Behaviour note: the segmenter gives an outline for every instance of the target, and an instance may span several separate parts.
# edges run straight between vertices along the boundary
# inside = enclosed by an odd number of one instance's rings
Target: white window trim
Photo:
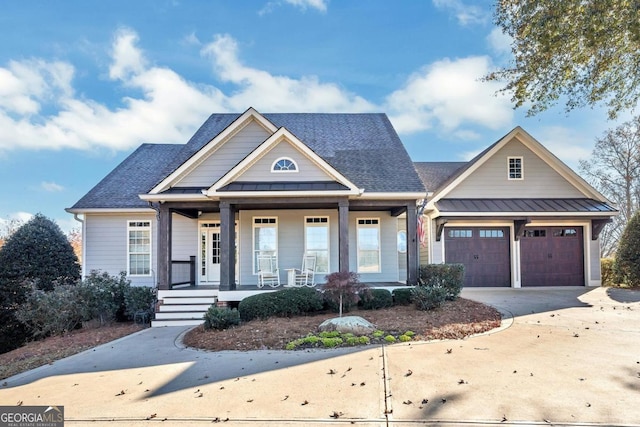
[[[299,172],[299,168],[297,163],[292,159],[288,157],[280,157],[275,160],[272,164],[270,169],[271,173],[297,173]],[[291,162],[294,166],[296,170],[275,170],[275,167],[277,163],[281,161],[282,160],[287,160]]]
[[[126,243],[127,251],[127,256],[126,260],[127,264],[127,276],[136,277],[151,277],[153,269],[152,267],[153,263],[153,244],[152,237],[153,239],[152,221],[147,219],[142,220],[129,219],[127,222]],[[131,254],[141,254],[139,253],[132,253],[130,250],[130,232],[134,230],[147,230],[149,233],[149,274],[135,274],[131,273]],[[131,226],[131,223],[148,223],[148,226]]]
[[[331,241],[331,236],[330,220],[329,216],[304,216],[304,225],[305,229],[304,234],[304,244],[305,256],[308,250],[307,243],[307,235],[306,231],[307,227],[311,227],[323,225],[326,225],[328,233],[327,236],[327,271],[320,271],[316,270],[316,272],[329,274],[331,271],[330,251]],[[312,223],[307,223],[307,219],[311,219],[312,218],[319,218],[326,219],[326,222]],[[316,261],[316,268],[317,266],[317,259]]]
[[[373,218],[368,217],[364,218],[356,218],[356,249],[357,271],[358,273],[367,274],[374,274],[382,272],[381,257],[382,259],[381,236],[381,222],[380,218]],[[361,271],[360,266],[360,253],[359,230],[361,228],[371,228],[376,227],[378,231],[378,271]],[[366,221],[369,220],[373,220],[377,221],[377,224],[360,224],[360,221]]]
[[[257,276],[258,274],[256,262],[257,256],[256,257],[257,248],[256,250],[255,229],[260,228],[268,226],[275,226],[276,231],[275,234],[276,241],[275,245],[276,247],[275,251],[276,263],[277,266],[278,254],[278,236],[279,232],[278,227],[278,217],[272,216],[255,216],[251,218],[252,228],[252,275]],[[255,221],[257,219],[274,219],[276,223],[270,224],[256,224]]]
[[[512,180],[516,181],[520,180],[524,180],[524,161],[523,156],[511,156],[507,157],[507,176],[508,180]],[[520,160],[520,177],[516,178],[512,178],[510,173],[511,167],[510,163],[512,159],[516,160]]]

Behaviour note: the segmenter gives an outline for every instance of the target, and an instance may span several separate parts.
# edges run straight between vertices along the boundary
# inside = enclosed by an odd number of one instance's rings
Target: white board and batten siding
[[[254,122],[248,124],[236,134],[215,150],[214,154],[205,159],[187,175],[180,180],[175,187],[208,187],[217,181],[233,167],[259,146],[263,142],[271,135],[261,126]]]
[[[328,174],[295,147],[286,141],[281,141],[238,177],[239,181],[268,182],[309,181],[324,181],[333,180]],[[272,167],[275,161],[282,158],[287,158],[292,160],[297,164],[298,172],[272,172]]]
[[[133,286],[154,286],[157,279],[156,267],[157,263],[157,222],[154,213],[132,213],[126,214],[85,214],[84,225],[85,234],[84,239],[85,255],[83,265],[83,276],[87,276],[94,270],[104,272],[114,276],[128,270],[128,221],[150,221],[152,233],[151,242],[151,274],[143,276],[127,276]]]
[[[502,148],[446,195],[446,198],[580,198],[585,195],[551,167],[535,153],[515,139]],[[523,179],[519,180],[508,180],[508,157],[522,157]]]

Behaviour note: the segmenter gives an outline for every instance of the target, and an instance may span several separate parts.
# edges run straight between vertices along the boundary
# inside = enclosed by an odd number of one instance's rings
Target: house
[[[414,164],[429,194],[423,214],[425,226],[425,241],[421,250],[421,263],[461,263],[465,265],[465,287],[597,286],[601,285],[599,233],[617,212],[613,204],[580,177],[519,126],[468,162],[423,162]]]
[[[115,275],[124,270],[134,285],[157,286],[160,303],[154,324],[199,324],[210,303],[224,305],[264,291],[262,259],[278,267],[270,276],[272,285],[294,285],[293,269],[300,268],[306,254],[314,258],[316,283],[321,283],[326,273],[356,271],[361,281],[373,286],[416,285],[419,263],[463,263],[466,268],[465,286],[504,287],[551,286],[595,286],[600,284],[599,233],[617,209],[607,200],[519,126],[469,162],[412,162],[385,114],[262,114],[252,108],[241,114],[212,114],[186,144],[143,144],[67,211],[83,222],[83,275],[97,269]],[[426,236],[422,245],[417,242],[422,235]]]
[[[156,316],[155,325],[169,324],[170,319],[181,319],[185,325],[201,322],[202,314],[213,301],[219,304],[236,301],[259,291],[259,256],[270,256],[278,267],[277,277],[284,287],[291,279],[288,270],[301,267],[304,254],[313,254],[316,260],[315,277],[320,283],[326,274],[337,271],[357,271],[362,282],[374,285],[416,284],[418,270],[417,207],[426,196],[426,191],[405,149],[385,114],[262,114],[252,108],[241,114],[212,114],[186,144],[143,144],[73,206],[67,210],[83,222],[83,275],[98,269],[115,275],[124,270],[134,285],[158,286],[158,299],[163,302]],[[404,239],[405,244],[398,248],[398,236]]]

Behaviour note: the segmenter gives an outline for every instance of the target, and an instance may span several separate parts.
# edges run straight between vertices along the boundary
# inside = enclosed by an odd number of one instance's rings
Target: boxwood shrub
[[[417,309],[425,311],[434,309],[440,307],[445,302],[447,295],[447,291],[444,287],[422,286],[418,286],[412,289],[412,299],[414,302]]]
[[[227,329],[240,323],[240,316],[237,309],[231,309],[223,307],[219,307],[212,305],[204,315],[204,328],[207,329],[222,330]]]
[[[391,307],[393,304],[393,298],[391,294],[388,290],[384,289],[372,289],[366,294],[360,294],[360,308],[367,310],[374,310]]]
[[[427,287],[442,288],[445,290],[445,296],[446,300],[454,300],[459,297],[464,281],[464,264],[429,264],[420,266],[419,277],[419,284]]]
[[[392,293],[393,301],[394,305],[407,305],[411,304],[411,288],[395,288]]]
[[[244,299],[239,303],[238,309],[241,320],[248,321],[259,318],[264,319],[275,316],[286,317],[322,310],[323,306],[323,299],[321,293],[312,288],[302,287],[300,288],[287,288],[273,292],[267,292],[251,296]]]

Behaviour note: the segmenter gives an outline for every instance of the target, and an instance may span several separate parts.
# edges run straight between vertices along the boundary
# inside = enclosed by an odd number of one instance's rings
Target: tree
[[[67,235],[67,238],[71,245],[77,258],[80,263],[82,262],[82,232],[80,228],[71,229]]]
[[[58,226],[51,220],[41,214],[37,214],[20,228],[8,239],[0,252],[0,278],[11,285],[29,281],[39,288],[46,291],[51,290],[57,284],[75,285],[80,278],[80,266],[69,242]]]
[[[14,218],[6,220],[3,228],[0,232],[0,250],[4,244],[9,237],[18,229],[23,225],[23,221],[21,219]]]
[[[615,268],[616,272],[622,279],[625,284],[632,286],[640,286],[640,210],[633,215],[628,223],[620,239],[619,247],[616,255]]]
[[[514,58],[511,66],[501,69],[486,76],[486,80],[507,82],[502,91],[511,94],[516,106],[530,105],[528,115],[534,115],[556,104],[560,98],[566,99],[566,110],[604,103],[607,107],[610,118],[615,118],[621,110],[635,107],[640,99],[640,9],[636,1],[617,0],[498,0],[494,20],[504,33],[512,38],[511,48]]]
[[[616,250],[620,237],[628,222],[640,206],[640,116],[634,119],[606,132],[603,137],[598,138],[589,160],[581,160],[579,164],[581,173],[602,193],[619,207],[620,213],[614,220],[601,234],[601,240],[602,256],[611,256]]]

